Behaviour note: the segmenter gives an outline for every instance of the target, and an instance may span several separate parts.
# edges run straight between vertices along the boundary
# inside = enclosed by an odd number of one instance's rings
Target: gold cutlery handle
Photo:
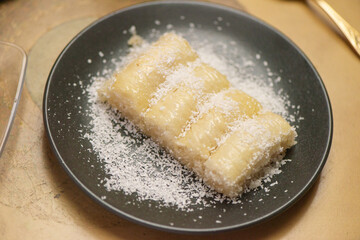
[[[360,35],[358,31],[353,27],[335,11],[326,1],[322,0],[310,0],[322,9],[330,18],[340,30],[342,32],[349,42],[359,56],[360,58]]]

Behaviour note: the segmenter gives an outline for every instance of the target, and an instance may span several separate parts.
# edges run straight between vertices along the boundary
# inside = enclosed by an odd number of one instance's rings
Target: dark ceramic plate
[[[60,163],[76,183],[94,200],[113,212],[135,222],[167,231],[198,233],[213,232],[246,227],[269,219],[283,212],[303,196],[316,180],[326,161],[330,149],[332,134],[332,116],[330,104],[324,85],[314,67],[302,52],[286,37],[272,27],[245,13],[221,6],[206,3],[188,2],[154,2],[131,7],[111,14],[97,21],[79,34],[70,42],[57,59],[49,76],[44,95],[43,109],[45,126],[51,146]],[[194,212],[177,211],[176,207],[164,207],[154,200],[150,206],[148,201],[142,202],[137,200],[136,194],[126,195],[120,191],[107,192],[99,180],[105,177],[102,164],[98,162],[96,153],[87,151],[93,147],[88,140],[83,138],[84,132],[88,131],[91,119],[84,113],[89,107],[88,98],[78,83],[80,78],[85,88],[90,84],[88,73],[95,74],[103,69],[104,65],[98,55],[100,50],[105,54],[116,53],[120,54],[118,49],[128,49],[127,42],[129,35],[125,36],[122,32],[135,24],[139,35],[150,38],[150,29],[155,27],[161,32],[167,31],[166,24],[171,24],[177,32],[187,32],[191,23],[199,27],[200,37],[212,42],[232,40],[242,51],[242,55],[254,59],[257,54],[261,54],[261,58],[267,61],[270,68],[280,72],[283,80],[277,86],[284,90],[292,104],[301,106],[300,115],[304,119],[298,122],[298,143],[286,155],[293,160],[282,167],[283,172],[274,178],[279,184],[273,186],[268,194],[261,190],[244,194],[242,204],[217,203],[210,207],[197,206]],[[255,63],[255,74],[263,74],[266,69],[261,60]],[[222,21],[221,31],[215,23],[217,19]],[[92,64],[87,64],[87,59],[92,59]],[[221,222],[216,221],[221,215]],[[135,203],[129,205],[129,201]],[[199,215],[203,216],[200,220]]]

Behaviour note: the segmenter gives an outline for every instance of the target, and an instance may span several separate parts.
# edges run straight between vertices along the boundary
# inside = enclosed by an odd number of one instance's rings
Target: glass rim
[[[19,76],[16,93],[13,102],[11,109],[10,115],[8,121],[0,143],[0,156],[1,158],[3,152],[12,127],[16,112],[20,99],[25,79],[26,68],[27,64],[27,57],[26,53],[22,48],[15,44],[14,43],[6,42],[0,40],[0,45],[3,45],[14,48],[20,52],[22,56],[22,63],[21,70]]]

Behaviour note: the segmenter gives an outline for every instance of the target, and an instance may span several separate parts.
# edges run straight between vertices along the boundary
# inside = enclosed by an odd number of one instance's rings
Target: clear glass
[[[14,44],[0,41],[0,158],[2,154],[5,147],[6,141],[9,135],[13,121],[15,117],[17,107],[19,102],[24,81],[25,77],[25,73],[27,61],[26,52],[18,46]]]

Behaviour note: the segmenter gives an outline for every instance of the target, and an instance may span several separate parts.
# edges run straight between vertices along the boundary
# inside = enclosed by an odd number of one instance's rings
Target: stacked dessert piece
[[[295,144],[296,131],[280,116],[263,110],[259,102],[242,91],[231,87],[226,77],[210,66],[202,62],[186,40],[174,33],[167,33],[162,36],[143,53],[118,72],[99,89],[100,99],[117,109],[143,132],[168,150],[175,158],[198,174],[209,186],[226,195],[232,197],[236,196],[242,192],[246,183],[274,159],[281,159],[287,149]]]

